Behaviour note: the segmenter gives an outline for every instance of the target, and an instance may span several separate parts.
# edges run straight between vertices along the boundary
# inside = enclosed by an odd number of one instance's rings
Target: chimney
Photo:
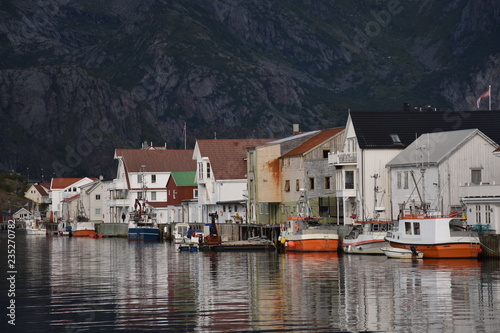
[[[404,112],[408,112],[410,111],[410,107],[409,103],[405,102],[403,104],[403,110]]]
[[[299,124],[293,124],[293,135],[295,135],[299,133]]]

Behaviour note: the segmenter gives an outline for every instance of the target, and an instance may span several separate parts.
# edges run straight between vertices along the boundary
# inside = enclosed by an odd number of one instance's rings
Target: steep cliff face
[[[144,140],[173,148],[183,147],[182,128],[187,123],[188,145],[192,147],[196,138],[258,137],[279,137],[291,134],[291,123],[300,123],[303,130],[323,128],[343,125],[347,109],[378,110],[399,110],[402,102],[408,102],[413,106],[431,105],[444,109],[472,109],[476,98],[493,82],[498,82],[500,46],[493,42],[500,31],[500,2],[493,0],[476,1],[472,0],[399,1],[395,0],[305,0],[283,1],[251,0],[245,1],[223,0],[114,0],[105,2],[93,0],[5,0],[0,5],[0,119],[3,126],[0,143],[5,153],[0,160],[0,169],[24,171],[44,169],[45,176],[98,175],[113,176],[113,148],[139,147]],[[493,89],[494,98],[500,97]]]

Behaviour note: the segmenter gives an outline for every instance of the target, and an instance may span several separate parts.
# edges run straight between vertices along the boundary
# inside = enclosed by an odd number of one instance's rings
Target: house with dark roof
[[[423,206],[428,210],[446,214],[453,212],[464,214],[459,189],[462,184],[475,184],[490,183],[500,179],[500,160],[491,153],[499,146],[478,129],[466,129],[455,131],[427,133],[420,136],[387,164],[391,184],[388,195],[391,199],[392,217],[397,217],[403,210],[413,209]],[[477,209],[484,209],[475,207],[472,215],[476,214]]]
[[[251,148],[263,145],[270,141],[269,139],[217,139],[215,140],[197,140],[192,157],[197,165],[196,181],[198,185],[198,200],[200,207],[199,216],[196,220],[205,223],[210,222],[209,214],[214,213],[218,213],[218,222],[241,223],[247,223],[246,201],[247,185],[247,150]]]
[[[118,161],[117,173],[116,177],[109,186],[109,200],[107,205],[109,210],[110,222],[118,223],[123,222],[121,216],[125,213],[127,224],[129,213],[133,210],[134,204],[136,199],[143,200],[148,203],[151,207],[160,208],[168,205],[166,186],[172,172],[196,171],[196,162],[192,160],[193,150],[177,150],[161,148],[148,147],[147,149],[115,149],[115,157]],[[167,223],[166,216],[157,214],[157,223]]]
[[[390,207],[390,199],[387,195],[390,185],[386,164],[394,158],[418,137],[425,133],[444,132],[465,129],[478,129],[496,143],[500,143],[500,132],[497,127],[500,122],[500,112],[496,111],[421,112],[350,112],[346,125],[346,134],[342,151],[331,155],[329,160],[335,167],[337,171],[337,195],[341,209],[345,218],[344,223],[349,224],[358,219],[383,218],[391,218],[391,209],[388,213],[385,207]]]
[[[335,180],[335,167],[328,163],[329,154],[340,150],[344,139],[344,127],[322,130],[304,142],[280,157],[280,171],[283,213],[279,222],[283,222],[288,216],[297,216],[302,213],[308,216],[322,216],[324,222],[337,222]],[[308,211],[298,211],[298,204],[303,205],[307,204]]]

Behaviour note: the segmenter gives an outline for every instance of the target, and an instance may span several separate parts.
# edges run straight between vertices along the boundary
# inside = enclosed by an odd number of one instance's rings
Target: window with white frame
[[[100,200],[101,198],[100,199],[100,194],[96,194],[95,196],[95,200]]]
[[[152,174],[154,175],[151,175],[151,181],[152,183],[156,183],[156,175]]]
[[[206,171],[207,179],[211,178],[211,175],[210,164],[208,161],[206,164]]]
[[[481,218],[481,205],[476,205],[476,223],[482,223]]]
[[[491,210],[492,210],[490,205],[485,205],[485,223],[487,224],[491,224]]]
[[[154,191],[152,191],[151,194],[151,200],[157,200],[157,193]]]
[[[101,208],[96,208],[95,211],[95,215],[100,215],[101,213]]]

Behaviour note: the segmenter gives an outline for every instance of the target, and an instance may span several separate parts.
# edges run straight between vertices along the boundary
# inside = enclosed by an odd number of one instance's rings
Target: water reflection
[[[18,238],[18,256],[23,258],[18,267],[19,292],[16,297],[18,323],[27,331],[131,330],[194,331],[215,332],[254,331],[277,332],[289,331],[300,332],[323,331],[440,332],[474,331],[494,332],[499,324],[500,296],[500,266],[498,261],[458,260],[398,260],[377,256],[340,255],[336,253],[244,253],[178,252],[171,244],[131,242],[123,239],[73,239],[61,237]],[[1,292],[5,294],[7,286],[4,280]],[[2,270],[7,271],[2,260]],[[6,237],[0,235],[3,244]]]

